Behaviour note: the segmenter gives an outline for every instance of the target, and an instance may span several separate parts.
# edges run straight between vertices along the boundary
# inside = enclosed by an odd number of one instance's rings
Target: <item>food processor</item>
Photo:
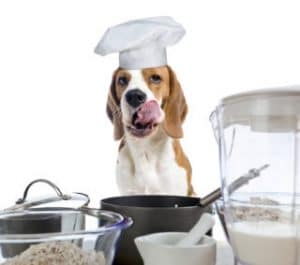
[[[300,86],[298,87],[287,87],[276,89],[259,90],[238,94],[224,98],[212,113],[210,118],[219,149],[221,179],[225,224],[236,259],[242,264],[247,265],[300,265],[300,241],[299,237],[300,225],[299,219],[300,163],[299,157],[300,147]],[[231,191],[230,186],[238,177],[252,168],[264,169],[258,177],[236,190]]]

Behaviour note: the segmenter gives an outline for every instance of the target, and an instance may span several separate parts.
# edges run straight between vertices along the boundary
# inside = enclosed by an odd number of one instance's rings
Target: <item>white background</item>
[[[118,145],[112,138],[112,127],[105,113],[105,103],[112,72],[117,66],[117,56],[113,55],[102,58],[92,52],[107,27],[131,19],[160,15],[171,15],[185,26],[188,34],[180,43],[168,51],[169,63],[177,73],[185,92],[190,110],[185,126],[184,148],[192,163],[194,171],[193,180],[195,189],[201,196],[219,186],[219,176],[217,148],[208,118],[220,98],[230,94],[247,90],[300,83],[300,1],[253,0],[187,1],[150,1],[54,0],[50,1],[32,0],[0,0],[0,208],[9,206],[20,196],[26,184],[33,179],[42,177],[51,179],[67,191],[81,191],[90,194],[96,206],[101,198],[118,194],[115,182],[114,169]],[[40,185],[34,192],[45,192]]]

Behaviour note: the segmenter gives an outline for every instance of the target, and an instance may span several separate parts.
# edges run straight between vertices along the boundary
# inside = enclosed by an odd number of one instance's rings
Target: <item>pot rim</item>
[[[124,209],[125,208],[129,209],[150,210],[156,209],[157,210],[173,210],[184,209],[203,208],[207,208],[200,205],[200,198],[198,197],[194,197],[175,195],[126,195],[124,196],[116,196],[105,198],[101,200],[101,206],[107,205]],[[122,199],[126,199],[127,198],[134,198],[138,199],[143,198],[151,199],[156,198],[174,198],[178,199],[195,200],[195,204],[194,205],[182,206],[175,207],[175,204],[173,207],[169,206],[170,207],[156,206],[146,206],[148,205],[143,206],[125,205],[114,202],[114,200]]]

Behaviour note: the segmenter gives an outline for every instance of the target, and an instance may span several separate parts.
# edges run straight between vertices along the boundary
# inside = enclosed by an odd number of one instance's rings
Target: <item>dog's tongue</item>
[[[160,115],[160,108],[157,102],[153,100],[145,103],[142,106],[138,111],[136,121],[135,119],[134,124],[141,123],[139,124],[144,124],[153,123],[159,119]]]

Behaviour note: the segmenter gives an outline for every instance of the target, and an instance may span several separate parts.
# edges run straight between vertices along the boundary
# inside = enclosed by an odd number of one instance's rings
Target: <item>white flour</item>
[[[241,261],[247,264],[254,265],[300,265],[300,260],[297,261],[297,247],[300,252],[299,243],[299,237],[296,241],[296,233],[297,235],[296,225],[286,224],[288,223],[279,223],[268,221],[254,222],[248,221],[236,222],[232,225],[227,225],[231,240]],[[298,253],[298,254],[300,258],[300,253]]]
[[[102,252],[89,251],[85,251],[80,248],[74,244],[65,242],[50,242],[48,243],[44,243],[33,245],[18,256],[15,257],[1,264],[2,265],[105,265],[105,258]]]

